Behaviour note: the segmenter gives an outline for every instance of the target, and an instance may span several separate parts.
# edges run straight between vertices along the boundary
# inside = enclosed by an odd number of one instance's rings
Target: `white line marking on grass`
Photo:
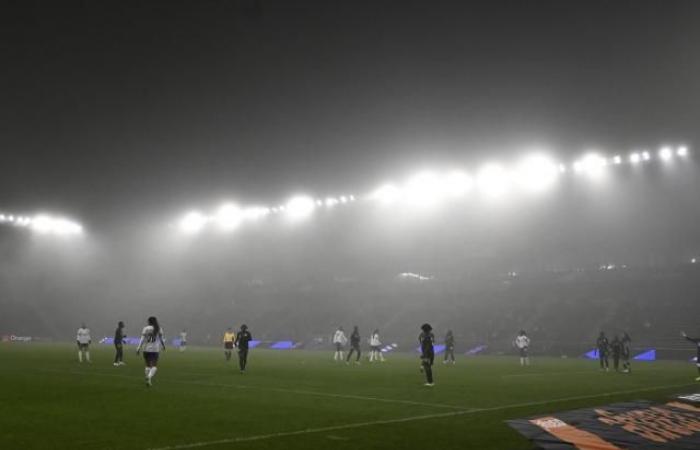
[[[461,406],[437,403],[421,402],[416,401],[395,399],[347,394],[340,394],[324,392],[302,390],[279,388],[274,388],[218,383],[214,383],[191,381],[168,378],[164,378],[163,382],[193,385],[208,387],[218,387],[234,389],[250,389],[299,395],[323,397],[386,403],[449,409],[463,411],[469,409]],[[108,377],[131,379],[138,379],[134,376],[93,372],[66,371],[47,369],[36,369],[41,371],[59,373],[65,373],[83,375],[94,375]]]
[[[668,385],[605,393],[529,402],[497,406],[493,407],[468,409],[447,413],[413,416],[395,419],[378,420],[325,427],[309,428],[299,430],[266,434],[206,441],[152,448],[146,450],[181,450],[242,442],[254,441],[316,433],[345,430],[380,425],[386,425],[467,415],[485,412],[492,412],[571,401],[599,398],[619,395],[654,391],[696,385],[689,383],[682,384]]]

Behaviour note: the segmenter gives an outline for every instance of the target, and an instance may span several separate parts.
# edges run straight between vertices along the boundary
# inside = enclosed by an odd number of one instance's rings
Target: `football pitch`
[[[75,346],[58,344],[29,344],[1,343],[0,348],[0,448],[6,450],[53,449],[106,449],[169,450],[195,448],[216,450],[233,448],[258,449],[429,449],[532,449],[531,444],[503,422],[507,419],[635,399],[664,400],[673,394],[694,391],[695,368],[687,362],[634,363],[632,375],[599,372],[595,360],[534,358],[531,367],[519,367],[517,357],[461,357],[455,366],[445,366],[436,359],[434,388],[424,387],[417,355],[389,354],[385,363],[369,363],[364,357],[360,366],[333,363],[332,352],[250,350],[248,373],[238,373],[237,361],[225,362],[221,349],[192,347],[183,353],[170,349],[162,355],[153,388],[145,387],[142,361],[131,348],[125,349],[126,366],[112,367],[113,348],[93,345],[91,364],[78,364]]]

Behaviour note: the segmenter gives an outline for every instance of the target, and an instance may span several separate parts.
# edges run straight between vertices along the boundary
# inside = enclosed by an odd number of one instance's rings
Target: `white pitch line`
[[[497,411],[572,401],[607,397],[619,395],[645,392],[690,386],[695,384],[686,383],[686,384],[667,385],[638,389],[581,396],[577,396],[548,400],[521,403],[485,408],[477,408],[447,413],[423,415],[394,419],[390,419],[355,423],[324,427],[310,428],[292,431],[223,439],[182,444],[146,449],[149,450],[181,450],[242,442],[254,441],[316,433],[344,430],[365,427],[434,419]]]
[[[461,411],[470,410],[461,406],[437,403],[421,402],[415,401],[356,395],[346,394],[341,394],[293,389],[259,387],[253,386],[218,383],[212,383],[182,380],[170,378],[167,378],[162,381],[168,382],[209,387],[218,387],[234,389],[250,389],[291,394],[344,399],[407,405],[449,409]],[[137,377],[126,375],[91,372],[65,371],[48,369],[37,369],[41,371],[59,373],[67,373],[81,375],[92,375],[108,377],[131,379],[137,379]]]

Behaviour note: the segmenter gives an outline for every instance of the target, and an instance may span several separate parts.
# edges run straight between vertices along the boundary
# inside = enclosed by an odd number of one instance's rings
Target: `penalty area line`
[[[387,425],[418,421],[462,416],[486,412],[493,412],[572,401],[609,397],[613,396],[678,388],[696,385],[689,383],[667,385],[621,391],[561,398],[557,399],[527,402],[484,408],[465,409],[461,411],[405,417],[401,418],[362,422],[323,427],[309,428],[291,431],[221,439],[217,440],[196,442],[159,447],[152,447],[145,450],[182,450],[220,445],[263,440],[307,434],[337,431],[381,425]]]

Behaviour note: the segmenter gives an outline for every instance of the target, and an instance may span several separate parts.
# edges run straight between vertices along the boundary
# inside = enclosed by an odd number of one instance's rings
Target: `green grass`
[[[251,350],[248,373],[241,375],[233,362],[225,363],[219,349],[190,348],[185,354],[170,350],[163,355],[153,388],[144,387],[142,361],[129,349],[126,356],[127,366],[115,368],[111,365],[112,347],[92,346],[93,364],[78,364],[74,346],[2,343],[0,347],[0,449],[151,449],[183,446],[190,443],[224,441],[200,447],[206,449],[339,449],[418,448],[531,449],[531,445],[503,422],[507,419],[632,399],[664,400],[673,393],[693,391],[694,367],[682,362],[637,363],[631,376],[599,372],[594,361],[535,358],[531,367],[520,368],[516,357],[460,358],[456,366],[435,365],[436,387],[426,388],[418,368],[418,359],[412,355],[392,354],[384,364],[353,366],[332,363],[330,352]]]

